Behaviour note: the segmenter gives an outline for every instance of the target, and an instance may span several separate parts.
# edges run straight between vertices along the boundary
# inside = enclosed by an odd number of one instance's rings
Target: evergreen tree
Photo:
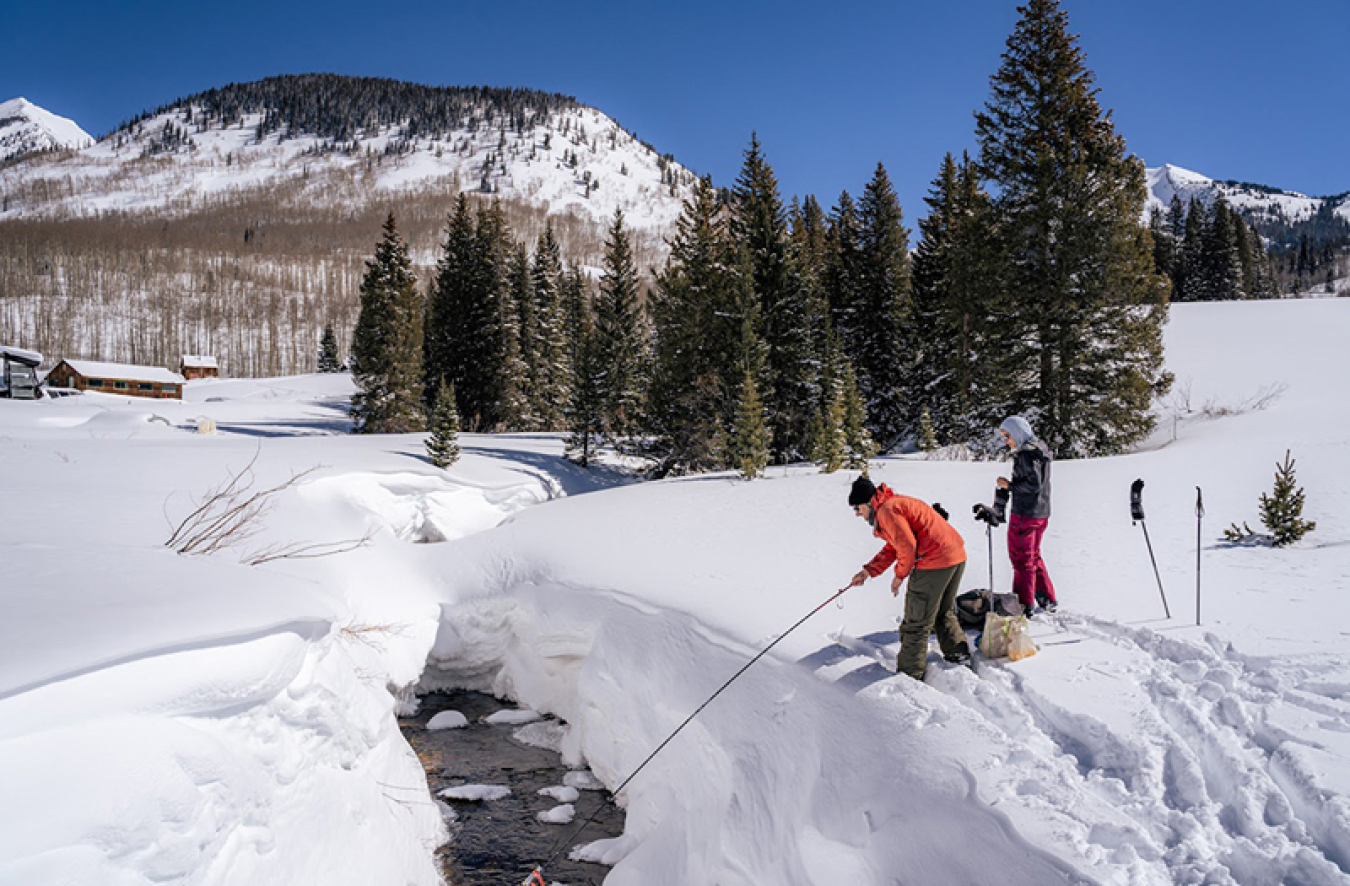
[[[752,330],[757,324],[756,307],[741,253],[729,236],[722,207],[709,178],[703,178],[685,203],[666,265],[658,279],[652,306],[653,332],[653,365],[647,418],[656,442],[657,474],[720,468],[724,454],[723,431],[734,419],[738,391],[743,380],[743,321],[749,319]]]
[[[1172,301],[1182,301],[1185,285],[1186,265],[1184,251],[1186,247],[1186,210],[1178,194],[1174,193],[1169,204],[1167,220],[1169,229],[1170,251],[1170,268],[1169,273],[1172,282],[1171,297]]]
[[[1260,513],[1263,524],[1272,533],[1275,547],[1282,547],[1298,540],[1316,528],[1316,523],[1301,518],[1305,497],[1303,489],[1297,486],[1294,471],[1294,463],[1287,449],[1284,463],[1276,465],[1275,485],[1271,495],[1262,494],[1260,498]]]
[[[512,247],[500,206],[480,204],[475,211],[467,197],[460,195],[450,219],[429,298],[426,382],[428,403],[434,402],[434,387],[443,376],[455,389],[461,418],[469,430],[486,431],[504,427],[518,427],[525,410],[521,397],[525,382],[520,358],[518,321],[508,287],[507,273]]]
[[[1035,415],[1041,436],[1059,455],[1092,455],[1118,452],[1148,435],[1155,422],[1148,407],[1171,381],[1162,364],[1162,329],[1167,307],[1167,282],[1153,272],[1152,243],[1141,221],[1147,193],[1142,162],[1129,155],[1109,116],[1098,107],[1092,76],[1057,0],[1029,0],[1007,45],[999,71],[991,78],[992,96],[976,117],[981,171],[996,187],[995,205],[1006,239],[1009,290],[1021,300],[1003,335],[1018,368],[1019,410]]]
[[[534,281],[528,252],[523,244],[516,244],[510,255],[507,273],[509,299],[516,322],[518,349],[520,356],[520,403],[522,407],[513,428],[534,431],[545,429],[541,401],[545,398],[539,350],[542,339],[539,331],[538,306],[534,292]]]
[[[805,292],[811,338],[811,349],[819,361],[824,359],[828,338],[834,333],[826,287],[829,249],[828,219],[814,196],[809,195],[798,205],[795,197],[789,217],[793,247],[798,258],[802,286]],[[816,385],[817,395],[823,397],[825,384],[823,376]]]
[[[474,222],[469,200],[461,193],[447,221],[445,236],[427,301],[424,344],[424,362],[426,401],[431,407],[441,379],[462,380],[464,370],[456,349],[458,325],[464,322],[468,304],[472,297]]]
[[[926,454],[935,451],[940,447],[928,407],[924,406],[921,412],[918,433],[918,448]]]
[[[844,357],[836,335],[830,329],[826,335],[822,353],[821,376],[821,394],[813,413],[810,435],[810,461],[820,465],[823,472],[831,473],[842,467],[847,451],[847,442],[844,431],[845,415],[844,392]]]
[[[762,475],[765,467],[768,463],[771,434],[766,422],[763,403],[759,395],[754,373],[747,367],[744,373],[738,394],[735,421],[727,442],[728,450],[725,460],[748,480]]]
[[[480,428],[486,430],[519,428],[528,408],[525,399],[526,376],[519,350],[522,337],[511,297],[508,276],[512,246],[512,238],[499,203],[479,204],[476,215],[475,254],[479,279],[479,300],[471,316],[474,325],[461,330],[460,339],[476,357],[486,362],[472,367],[470,375],[479,385],[473,403],[478,409]],[[482,341],[470,341],[474,326],[483,331]],[[456,381],[462,417],[466,400]]]
[[[459,426],[459,419],[453,386],[447,385],[443,379],[438,386],[430,421],[430,435],[426,443],[426,450],[429,458],[436,467],[443,469],[453,464],[460,457],[460,448],[458,440]]]
[[[931,211],[920,224],[921,238],[913,259],[914,322],[923,333],[915,348],[919,358],[911,379],[912,390],[926,401],[934,431],[941,438],[977,446],[989,436],[988,428],[1005,414],[1011,397],[1005,380],[1011,376],[1004,364],[1007,358],[999,345],[1000,331],[1011,311],[998,284],[1005,274],[999,263],[999,237],[989,197],[980,186],[978,170],[965,156],[960,165],[948,154],[926,200]]]
[[[342,371],[343,367],[338,355],[337,341],[331,324],[326,324],[323,330],[317,361],[317,371],[321,373],[333,373]]]
[[[844,414],[843,429],[846,450],[845,467],[866,473],[869,461],[877,452],[877,447],[868,428],[867,417],[867,408],[858,386],[855,373],[849,361],[845,358],[842,371],[842,402]]]
[[[596,355],[601,385],[603,433],[612,440],[622,439],[634,432],[641,412],[643,384],[644,322],[636,267],[621,209],[616,211],[605,246],[604,269],[599,283],[600,294],[596,309]]]
[[[357,433],[405,433],[423,430],[424,424],[422,393],[423,304],[407,253],[407,246],[399,235],[391,212],[384,225],[382,238],[372,259],[366,263],[366,273],[360,289],[360,310],[353,338],[352,353],[358,368],[354,375],[357,391],[352,400],[351,413]]]
[[[574,363],[579,360],[585,337],[585,331],[594,323],[592,299],[585,272],[580,266],[573,263],[563,275],[561,286],[566,328],[568,332],[569,359]]]
[[[1208,209],[1199,198],[1193,197],[1187,205],[1181,251],[1177,261],[1181,282],[1178,287],[1179,297],[1182,301],[1199,301],[1208,300],[1213,289],[1205,256],[1205,244],[1209,222]]]
[[[775,177],[754,134],[746,151],[743,167],[732,193],[734,211],[731,222],[732,237],[745,253],[762,323],[760,334],[766,347],[766,393],[775,457],[784,463],[805,456],[811,407],[818,394],[817,363],[812,349],[810,306]]]
[[[1205,234],[1202,264],[1205,270],[1207,297],[1211,300],[1227,300],[1245,298],[1242,288],[1242,272],[1237,227],[1241,222],[1221,197],[1215,201]]]
[[[563,272],[559,246],[554,235],[551,222],[546,222],[545,230],[538,239],[531,269],[532,287],[535,307],[534,328],[533,367],[535,407],[542,429],[554,431],[563,429],[566,424],[564,410],[571,397],[572,372],[571,357],[572,346],[568,338],[561,285]]]
[[[574,333],[578,349],[573,362],[574,372],[571,401],[567,416],[570,432],[566,442],[566,455],[583,467],[588,467],[606,433],[606,405],[607,357],[600,337],[587,312],[580,313]]]
[[[911,335],[912,292],[908,237],[899,203],[884,166],[879,163],[858,204],[859,238],[857,297],[856,340],[847,342],[868,411],[870,429],[886,450],[895,446],[908,427],[904,396],[914,364],[914,339]]]
[[[1167,219],[1165,210],[1156,205],[1151,208],[1149,216],[1149,227],[1153,242],[1154,269],[1156,273],[1172,278],[1175,270],[1175,244],[1172,239],[1172,229]]]
[[[855,203],[848,192],[844,190],[832,212],[826,238],[826,251],[824,267],[824,286],[832,326],[846,352],[853,353],[862,339],[866,316],[861,301],[861,235]]]

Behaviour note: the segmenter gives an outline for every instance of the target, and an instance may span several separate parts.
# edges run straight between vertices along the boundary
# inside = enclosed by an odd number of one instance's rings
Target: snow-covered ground
[[[0,402],[0,563],[0,821],[0,883],[437,883],[431,850],[444,834],[440,815],[393,715],[415,685],[484,688],[567,721],[563,757],[615,786],[746,660],[838,589],[878,545],[844,503],[852,475],[778,468],[756,483],[720,476],[635,485],[567,465],[555,436],[463,437],[464,459],[444,473],[424,461],[420,436],[356,437],[344,433],[345,376],[189,383],[185,404],[90,395],[35,403]],[[1063,608],[1032,623],[1040,653],[1019,663],[977,661],[976,672],[932,658],[926,685],[890,673],[858,642],[834,643],[836,631],[895,650],[896,603],[881,580],[851,591],[787,637],[710,706],[625,789],[626,833],[582,852],[615,865],[607,884],[1177,883],[1350,884],[1350,523],[1340,506],[1350,492],[1350,398],[1337,357],[1350,335],[1350,300],[1176,305],[1168,331],[1168,362],[1179,381],[1156,437],[1136,455],[1056,465],[1054,511],[1045,550]],[[987,584],[984,528],[968,515],[1006,464],[933,462],[907,457],[878,460],[874,478],[949,508],[968,545],[967,587]],[[162,544],[203,495],[252,463],[258,491],[306,471],[257,522],[258,533],[208,556],[180,556]],[[1257,499],[1290,448],[1317,530],[1289,550],[1220,542],[1229,522],[1258,524]],[[280,544],[352,542],[370,536],[362,547],[323,558],[240,564]],[[1141,528],[1129,522],[1128,487],[1143,477],[1148,526],[1172,617],[1166,618]],[[1200,625],[1196,626],[1196,486],[1204,491]],[[1009,586],[1002,531],[994,537],[995,586]],[[195,433],[201,417],[215,420],[216,434]]]

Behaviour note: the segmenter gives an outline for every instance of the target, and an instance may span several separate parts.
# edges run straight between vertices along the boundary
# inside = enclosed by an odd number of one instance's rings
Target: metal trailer
[[[39,353],[9,346],[0,346],[0,397],[30,400],[42,397],[38,368],[44,358]]]

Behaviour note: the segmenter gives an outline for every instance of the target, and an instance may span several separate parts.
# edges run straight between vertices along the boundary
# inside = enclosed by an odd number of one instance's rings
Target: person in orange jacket
[[[940,647],[946,661],[968,664],[971,651],[953,608],[966,563],[965,545],[959,533],[927,503],[895,493],[884,484],[877,486],[864,475],[853,482],[848,501],[858,516],[867,520],[875,535],[887,544],[852,579],[847,587],[859,586],[869,578],[878,576],[894,563],[891,593],[897,597],[902,583],[909,577],[903,619],[899,631],[901,646],[897,659],[897,671],[922,681],[925,675],[929,633],[936,631]]]

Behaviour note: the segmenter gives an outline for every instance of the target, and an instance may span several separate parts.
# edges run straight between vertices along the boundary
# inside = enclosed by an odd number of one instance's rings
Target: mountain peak
[[[22,97],[0,102],[0,162],[28,153],[42,151],[84,147],[92,143],[93,139],[72,120],[55,115]]]

